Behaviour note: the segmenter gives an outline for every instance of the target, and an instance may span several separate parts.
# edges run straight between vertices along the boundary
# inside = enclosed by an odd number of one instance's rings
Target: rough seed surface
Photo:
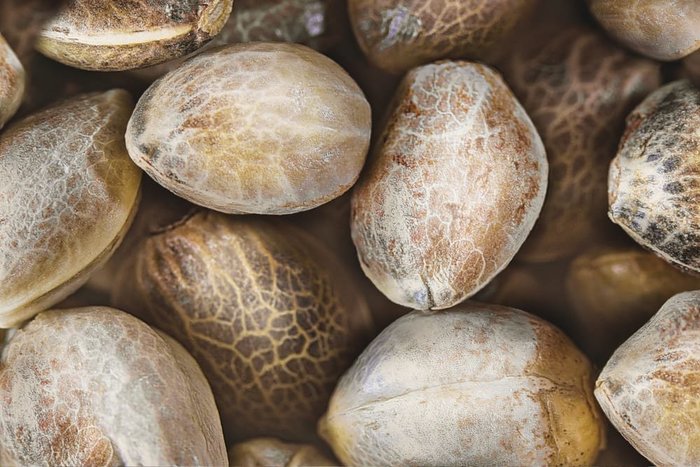
[[[330,59],[306,47],[293,44],[252,43],[228,46],[199,55],[155,83],[141,98],[129,124],[126,139],[131,158],[159,183],[175,193],[197,204],[227,213],[286,214],[314,208],[344,193],[355,183],[365,161],[371,130],[371,111],[362,91],[347,73]]]
[[[44,312],[15,334],[2,353],[0,364],[0,461],[3,465],[80,465],[103,466],[136,465],[226,465],[226,451],[218,415],[212,394],[204,376],[194,360],[178,343],[128,314],[111,308],[90,307],[76,309]]]
[[[610,167],[609,178],[609,216],[639,243],[655,252],[668,261],[687,269],[700,272],[700,91],[687,81],[677,81],[660,88],[652,94],[630,114],[627,120],[627,130],[620,143],[618,154]]]
[[[366,349],[336,387],[327,412],[319,426],[319,432],[345,465],[402,465],[413,466],[436,465],[591,465],[602,443],[603,429],[593,398],[591,367],[588,361],[558,329],[536,317],[514,309],[472,302],[438,313],[414,311],[391,324]]]
[[[13,116],[21,104],[25,88],[25,72],[19,60],[1,34],[0,35],[0,129]]]
[[[364,272],[381,291],[394,302],[417,309],[438,309],[450,307],[473,295],[507,265],[525,240],[540,212],[547,184],[547,161],[542,143],[531,121],[498,74],[484,65],[462,62],[442,62],[414,69],[407,75],[394,98],[394,109],[366,170],[353,195],[352,235]]]
[[[451,58],[490,59],[497,47],[514,27],[519,19],[527,14],[536,4],[537,0],[406,0],[399,2],[392,0],[349,0],[349,10],[353,29],[358,42],[370,61],[380,68],[397,73],[440,58]]]
[[[324,49],[335,41],[338,35],[339,23],[338,13],[342,6],[342,2],[334,0],[236,0],[231,18],[215,41],[223,44],[258,41],[273,42],[291,42],[304,44],[318,50]]]
[[[625,118],[635,105],[661,84],[660,66],[652,61],[638,57],[617,46],[595,30],[581,27],[571,27],[553,37],[548,37],[545,44],[523,45],[509,61],[505,76],[536,126],[546,148],[550,171],[547,197],[538,222],[519,253],[518,259],[540,262],[553,261],[575,253],[601,229],[601,224],[610,223],[605,216],[607,201],[607,174],[610,161],[614,156],[623,131]]]
[[[11,327],[56,303],[75,290],[87,280],[87,274],[109,258],[129,226],[137,205],[141,172],[127,156],[123,135],[133,104],[128,93],[120,89],[103,93],[83,95],[56,105],[24,119],[7,128],[0,137],[0,327]]]
[[[596,384],[595,394],[603,410],[615,426],[636,449],[656,465],[700,465],[700,351],[700,291],[680,293],[668,300],[655,316],[616,351],[601,373]]]
[[[154,66],[132,71],[134,75],[147,82],[151,82],[180,66],[193,55],[201,53],[216,47],[230,44],[250,42],[287,42],[303,44],[319,51],[327,50],[338,42],[342,33],[342,0],[236,0],[231,15],[219,34],[210,42],[190,55]]]
[[[588,0],[592,13],[609,34],[628,47],[637,52],[659,60],[671,61],[680,59],[700,48],[700,6],[696,0]]]
[[[37,49],[48,57],[70,66],[91,70],[122,70],[152,65],[185,55],[201,47],[220,31],[231,13],[232,0],[67,0],[61,11],[45,24],[37,42]]]
[[[113,303],[144,318],[180,341],[199,362],[212,385],[227,435],[236,440],[265,435],[295,440],[309,439],[339,376],[350,365],[357,345],[362,345],[365,329],[352,328],[353,315],[368,313],[364,300],[346,283],[342,268],[325,268],[306,237],[285,225],[247,217],[233,217],[207,211],[199,213],[148,239],[121,273],[113,297]]]

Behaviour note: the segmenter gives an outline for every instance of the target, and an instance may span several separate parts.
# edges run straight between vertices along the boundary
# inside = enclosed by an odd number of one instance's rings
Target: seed
[[[230,44],[248,42],[289,42],[303,44],[320,51],[327,50],[337,42],[342,29],[341,24],[342,18],[340,14],[343,7],[339,4],[339,0],[235,0],[231,15],[219,34],[210,42],[193,54],[198,54],[212,48]],[[151,82],[182,65],[188,57],[182,57],[159,65],[132,71],[133,75],[146,82]]]
[[[322,413],[335,383],[364,343],[370,331],[371,319],[364,300],[329,253],[289,225],[251,217],[232,217],[209,211],[194,214],[151,236],[143,243],[118,275],[112,297],[113,302],[165,331],[181,342],[199,362],[212,385],[227,435],[236,440],[257,436],[275,436],[291,440],[307,440],[312,436],[316,422]]]
[[[340,30],[342,3],[337,0],[236,0],[232,15],[216,41],[222,44],[259,41],[266,42],[290,42],[303,44],[317,50],[324,50],[337,41]]]
[[[696,0],[681,0],[670,2],[666,0],[588,0],[591,11],[595,17],[610,35],[628,47],[637,52],[659,60],[670,61],[680,59],[700,48],[700,10]]]
[[[609,225],[605,215],[607,200],[607,170],[624,129],[624,119],[634,106],[661,84],[660,67],[650,60],[640,58],[616,46],[596,31],[581,26],[568,28],[552,37],[548,36],[545,44],[537,42],[520,47],[509,61],[506,72],[506,79],[533,121],[543,139],[550,167],[548,191],[544,206],[535,227],[520,251],[517,258],[534,262],[554,261],[574,254]]]
[[[573,261],[567,274],[566,289],[571,308],[574,313],[577,324],[576,328],[587,354],[603,364],[616,348],[653,316],[664,302],[679,292],[700,288],[700,278],[683,273],[649,252],[626,247],[597,249],[581,254]]]
[[[309,466],[333,466],[338,464],[330,460],[313,445],[308,445],[285,443],[273,438],[257,438],[234,445],[229,450],[229,465],[243,467],[276,466],[294,467]]]
[[[13,116],[21,104],[24,93],[26,79],[24,70],[16,55],[0,33],[0,129]]]
[[[130,121],[126,136],[127,146],[132,159],[160,184],[182,197],[202,206],[229,213],[288,214],[314,208],[342,194],[354,184],[364,163],[369,143],[371,124],[370,107],[360,89],[345,71],[330,59],[304,46],[289,44],[252,43],[229,46],[199,55],[152,85],[140,100]]]
[[[541,209],[547,183],[547,161],[542,143],[531,121],[498,74],[484,65],[462,62],[442,62],[413,69],[404,79],[394,98],[395,105],[369,165],[353,194],[352,235],[363,270],[379,290],[396,303],[418,309],[442,309],[455,305],[477,292],[510,262],[530,231]]]
[[[627,118],[627,130],[621,141],[617,156],[610,167],[609,178],[609,217],[639,243],[673,264],[695,271],[700,271],[700,207],[698,195],[697,173],[700,169],[700,91],[687,81],[676,81],[659,89],[646,98]]]
[[[437,313],[415,311],[395,321],[374,340],[341,379],[333,395],[327,412],[319,426],[319,433],[331,446],[343,465],[592,465],[602,443],[603,428],[592,394],[592,369],[590,363],[559,330],[541,319],[515,309],[472,302]]]
[[[619,431],[634,445],[636,449],[656,465],[696,465],[700,464],[700,370],[700,291],[680,293],[667,301],[653,318],[617,349],[601,373],[596,384],[595,394],[604,412]]]
[[[130,225],[138,202],[141,173],[127,156],[123,136],[133,104],[128,93],[120,89],[100,94],[88,94],[60,103],[28,117],[7,128],[0,137],[0,327],[12,327],[60,301],[81,286],[92,272],[105,262],[119,244]]]
[[[66,65],[87,70],[124,70],[152,65],[185,55],[201,47],[219,32],[229,17],[233,0],[151,0],[147,2],[114,2],[110,0],[69,0],[54,17],[45,24],[39,36],[36,47],[43,54]]]
[[[690,55],[683,60],[684,69],[685,71],[696,86],[696,87],[700,86],[700,51],[696,51],[696,52]]]
[[[538,2],[533,0],[481,0],[468,2],[435,0],[410,0],[399,2],[392,0],[349,0],[349,10],[353,30],[359,44],[371,62],[380,68],[397,73],[442,58],[464,58],[487,60],[494,58],[519,20],[530,12]]]
[[[177,342],[126,313],[104,306],[43,312],[15,334],[8,344],[0,361],[0,459],[8,465],[226,465],[226,450],[214,399],[204,376],[194,360]]]

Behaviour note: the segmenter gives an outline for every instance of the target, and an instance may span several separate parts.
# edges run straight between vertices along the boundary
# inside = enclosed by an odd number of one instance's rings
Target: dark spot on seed
[[[679,167],[681,161],[678,156],[673,156],[668,158],[662,162],[661,173],[667,173],[671,172],[675,170]]]
[[[678,194],[683,192],[684,191],[684,187],[682,183],[675,181],[677,182],[671,182],[664,185],[663,190],[671,194]]]
[[[657,153],[653,153],[653,154],[648,155],[646,160],[648,161],[646,162],[652,162],[656,161],[662,157],[661,155]]]
[[[657,244],[662,242],[666,236],[666,232],[663,228],[659,223],[651,223],[647,228],[646,233],[645,231],[644,237],[648,240],[653,244]]]

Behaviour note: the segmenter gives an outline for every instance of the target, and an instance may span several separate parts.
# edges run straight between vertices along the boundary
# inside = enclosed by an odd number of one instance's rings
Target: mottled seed
[[[124,70],[152,65],[188,54],[201,47],[218,34],[230,15],[233,0],[140,0],[124,2],[116,2],[109,0],[67,0],[65,6],[43,26],[36,45],[39,51],[51,58],[67,65],[88,70]]]
[[[119,244],[130,225],[138,202],[141,171],[128,159],[123,136],[133,104],[128,93],[120,89],[104,93],[83,95],[55,105],[11,125],[0,136],[0,327],[12,327],[60,301],[85,283],[91,273],[107,260]]]
[[[399,2],[392,0],[349,0],[349,10],[353,29],[360,46],[371,61],[380,68],[397,73],[442,58],[493,59],[506,42],[506,38],[520,19],[532,10],[538,1],[532,0],[474,0],[470,1],[452,0],[406,0]]]
[[[539,219],[519,254],[520,259],[536,262],[554,261],[577,252],[609,223],[605,216],[607,201],[607,170],[624,129],[624,119],[634,106],[661,84],[660,67],[652,61],[635,56],[618,47],[595,30],[572,26],[553,36],[547,36],[545,43],[537,42],[519,47],[507,63],[505,76],[541,135],[546,149],[550,170],[547,196]]]
[[[509,263],[528,235],[541,209],[547,184],[547,163],[542,143],[531,121],[499,75],[484,65],[462,62],[442,62],[413,69],[404,79],[394,98],[395,105],[368,168],[353,194],[352,235],[364,272],[387,297],[398,304],[419,309],[442,309],[455,305],[478,291]]]
[[[650,249],[668,261],[687,269],[700,271],[700,207],[698,194],[699,186],[697,175],[700,170],[700,91],[687,81],[677,81],[661,88],[653,93],[628,116],[626,132],[621,141],[617,156],[610,167],[609,178],[609,216],[640,244]]]
[[[343,8],[340,0],[236,0],[230,17],[218,35],[210,42],[194,53],[198,54],[212,48],[230,44],[248,42],[287,42],[303,44],[320,51],[324,51],[336,44],[340,38],[342,18],[340,14]],[[182,65],[191,56],[187,56],[157,65],[133,71],[133,74],[144,81],[151,82]]]
[[[208,211],[194,214],[146,238],[118,275],[112,297],[113,304],[136,314],[179,340],[199,362],[212,385],[227,435],[236,440],[257,436],[278,436],[283,439],[309,440],[337,379],[370,336],[371,320],[364,300],[330,253],[287,224],[246,217],[234,217]]]
[[[626,46],[637,52],[659,60],[677,60],[700,48],[700,9],[696,0],[677,0],[670,2],[666,0],[588,0],[591,11],[608,33]]]
[[[343,465],[591,465],[603,442],[603,426],[593,398],[592,369],[590,363],[560,331],[545,321],[515,309],[467,302],[455,308],[437,313],[415,311],[395,321],[374,340],[341,379],[333,395],[327,412],[319,426],[319,433],[331,446]]]
[[[127,465],[226,465],[226,450],[215,402],[206,379],[194,360],[177,342],[126,313],[111,308],[91,307],[43,312],[14,335],[3,352],[0,361],[0,461],[3,465],[84,465],[104,466]]]
[[[24,70],[16,55],[0,33],[0,129],[13,116],[21,104],[24,93],[26,79]]]
[[[369,143],[371,128],[370,107],[358,86],[343,69],[330,59],[304,46],[289,44],[252,43],[228,46],[199,55],[155,83],[141,98],[131,119],[126,137],[131,158],[159,183],[180,196],[205,207],[229,213],[287,214],[314,208],[342,194],[354,184],[364,163]]]
[[[668,300],[651,320],[618,348],[601,373],[596,384],[595,394],[603,410],[616,428],[634,445],[636,449],[656,465],[700,465],[700,345],[700,291],[680,293]]]

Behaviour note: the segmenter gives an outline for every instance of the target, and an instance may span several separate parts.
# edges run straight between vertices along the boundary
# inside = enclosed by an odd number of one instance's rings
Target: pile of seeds
[[[700,465],[700,41],[700,7],[695,0],[402,0],[0,0],[0,465],[403,466],[516,465]]]

